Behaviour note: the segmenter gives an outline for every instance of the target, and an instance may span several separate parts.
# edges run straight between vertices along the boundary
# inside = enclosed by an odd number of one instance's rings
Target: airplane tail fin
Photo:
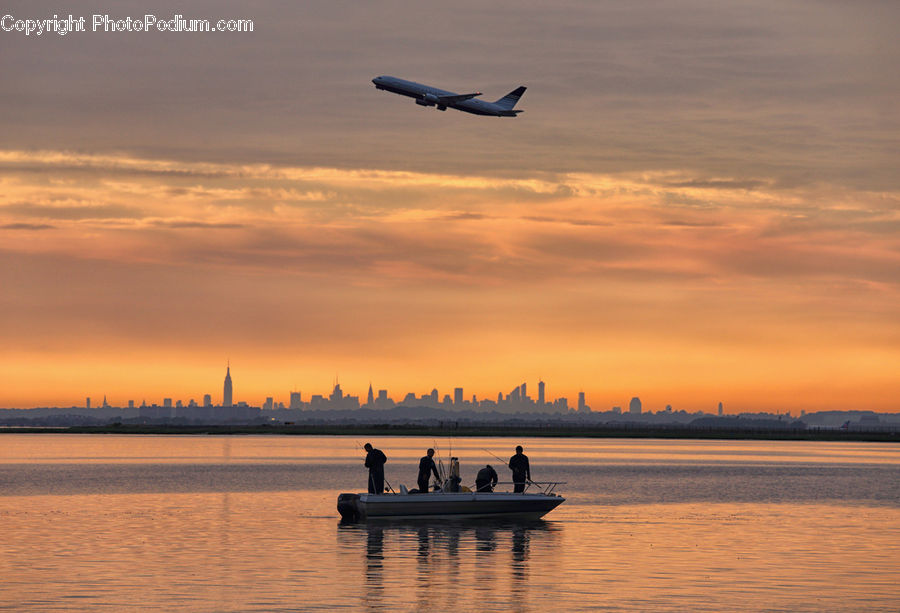
[[[495,104],[506,110],[511,110],[516,104],[527,88],[524,86],[520,86],[494,103]]]

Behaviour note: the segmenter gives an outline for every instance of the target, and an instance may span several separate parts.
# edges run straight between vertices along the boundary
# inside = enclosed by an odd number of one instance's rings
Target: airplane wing
[[[441,103],[445,104],[452,103],[456,103],[460,102],[482,95],[482,92],[476,92],[474,93],[457,95],[441,96],[438,97]]]

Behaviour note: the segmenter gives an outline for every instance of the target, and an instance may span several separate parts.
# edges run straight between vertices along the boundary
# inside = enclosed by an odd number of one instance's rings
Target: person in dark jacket
[[[523,454],[523,448],[521,445],[516,447],[516,453],[510,459],[508,466],[511,470],[514,484],[514,492],[519,493],[524,492],[526,483],[531,480],[529,461],[527,456]]]
[[[365,466],[369,469],[368,490],[369,493],[382,494],[384,491],[384,465],[387,459],[384,453],[380,450],[373,447],[370,443],[366,443],[364,447],[367,453],[365,460]]]
[[[491,465],[487,465],[477,473],[475,484],[476,484],[476,492],[493,492],[493,488],[497,485],[498,479],[498,475]]]
[[[432,473],[435,479],[441,481],[433,457],[435,452],[433,448],[428,448],[426,456],[421,457],[419,464],[417,483],[419,493],[427,493],[429,490],[429,481]]]

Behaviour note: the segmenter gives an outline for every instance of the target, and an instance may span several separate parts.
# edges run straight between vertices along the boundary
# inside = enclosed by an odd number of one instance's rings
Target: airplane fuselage
[[[412,98],[421,106],[433,106],[442,111],[449,107],[465,112],[480,115],[503,117],[515,117],[522,110],[513,110],[512,107],[521,95],[525,88],[521,87],[496,102],[492,102],[476,99],[481,93],[461,94],[390,76],[380,76],[371,80],[376,88]],[[510,96],[516,96],[511,102],[507,100]]]

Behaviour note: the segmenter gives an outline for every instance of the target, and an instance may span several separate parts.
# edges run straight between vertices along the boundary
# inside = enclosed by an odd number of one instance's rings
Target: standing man
[[[523,454],[523,447],[520,445],[516,447],[516,453],[510,459],[508,466],[511,470],[514,483],[514,493],[522,493],[525,489],[526,482],[531,480],[529,461],[527,456]]]
[[[491,465],[487,465],[477,473],[475,485],[477,492],[492,492],[498,481],[498,475]]]
[[[365,460],[365,465],[369,470],[368,489],[368,493],[383,494],[384,490],[384,465],[387,460],[386,456],[381,450],[374,448],[370,443],[366,443],[364,448],[367,453]]]
[[[421,457],[419,464],[417,483],[419,493],[429,493],[429,481],[432,473],[437,481],[441,481],[433,457],[435,452],[433,448],[428,448],[426,456]]]

